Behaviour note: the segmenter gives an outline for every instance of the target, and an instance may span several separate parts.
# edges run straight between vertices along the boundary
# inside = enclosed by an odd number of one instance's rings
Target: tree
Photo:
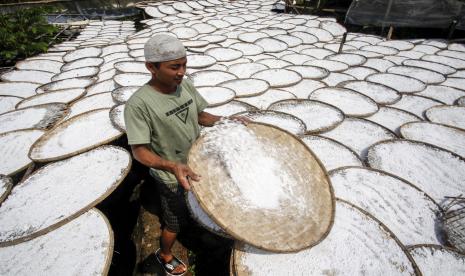
[[[21,9],[9,14],[0,14],[0,63],[3,65],[11,64],[15,60],[25,58],[47,50],[50,42],[52,41],[54,35],[59,31],[58,27],[48,24],[44,15],[49,11],[49,9],[43,8],[30,8],[26,9]]]

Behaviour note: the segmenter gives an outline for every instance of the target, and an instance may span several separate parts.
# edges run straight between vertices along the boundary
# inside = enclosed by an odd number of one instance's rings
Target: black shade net
[[[346,23],[357,25],[392,26],[399,27],[443,28],[449,28],[455,23],[457,29],[465,29],[465,0],[353,0],[351,5],[346,15]]]

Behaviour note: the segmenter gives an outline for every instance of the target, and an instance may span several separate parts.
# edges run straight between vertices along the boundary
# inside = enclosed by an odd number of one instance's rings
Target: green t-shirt
[[[130,145],[143,144],[149,144],[150,149],[164,159],[176,162],[186,163],[188,151],[199,135],[200,131],[198,123],[198,114],[206,108],[208,104],[197,91],[191,82],[184,79],[173,94],[164,94],[157,91],[149,85],[144,85],[132,95],[126,103],[124,114],[128,142]],[[152,176],[166,183],[175,183],[177,181],[174,175],[166,171],[151,168],[150,172]]]

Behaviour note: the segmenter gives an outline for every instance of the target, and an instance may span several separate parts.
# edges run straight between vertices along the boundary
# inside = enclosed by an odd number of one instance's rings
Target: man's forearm
[[[137,145],[135,146],[131,146],[132,152],[133,155],[135,159],[144,165],[151,168],[163,170],[171,172],[173,172],[175,164],[174,162],[161,158],[160,156],[152,152],[147,146],[143,145]]]
[[[213,126],[217,121],[221,120],[222,117],[211,114],[207,112],[201,112],[198,117],[198,121],[200,125],[205,126]]]
[[[147,145],[133,145],[131,147],[134,158],[144,165],[152,168],[167,171],[175,175],[176,178],[180,184],[184,189],[189,190],[190,186],[188,178],[194,181],[199,181],[199,176],[192,171],[188,166],[184,164],[178,163],[164,159],[155,153],[150,150]]]

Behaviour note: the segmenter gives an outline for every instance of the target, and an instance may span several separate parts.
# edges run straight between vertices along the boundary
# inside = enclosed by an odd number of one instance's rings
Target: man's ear
[[[156,74],[157,70],[157,69],[153,64],[149,62],[145,62],[145,65],[147,69],[148,69],[150,73],[155,74]]]

